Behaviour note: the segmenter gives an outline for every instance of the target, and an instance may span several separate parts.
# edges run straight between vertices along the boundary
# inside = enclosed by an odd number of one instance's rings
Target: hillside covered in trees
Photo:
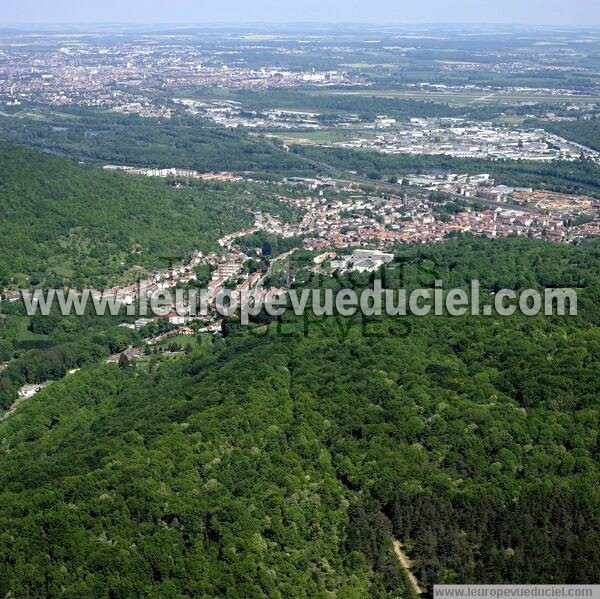
[[[174,166],[195,169],[203,172],[217,170],[252,171],[266,174],[270,177],[306,170],[306,165],[295,157],[255,137],[250,137],[244,132],[219,128],[198,119],[177,116],[167,122],[142,118],[136,115],[121,115],[94,111],[78,108],[68,108],[61,114],[43,112],[41,117],[29,118],[21,115],[13,118],[0,118],[0,137],[10,142],[48,151],[74,159],[90,162],[132,165],[161,168]]]
[[[120,275],[129,274],[129,280],[135,280],[130,271],[140,268],[158,270],[169,265],[162,257],[173,257],[177,262],[194,249],[213,250],[219,236],[253,223],[252,210],[263,208],[275,213],[281,210],[281,204],[256,194],[244,195],[244,187],[197,182],[182,188],[175,188],[166,180],[109,172],[0,142],[0,287],[13,283],[29,287],[44,283],[50,286],[104,286]]]
[[[598,301],[600,249],[596,241],[578,247],[554,246],[525,239],[485,240],[464,238],[433,248],[411,247],[398,249],[395,262],[415,285],[441,275],[451,285],[465,286],[471,278],[480,278],[483,287],[568,286],[579,290],[579,314],[575,317],[428,317],[349,319],[285,318],[280,322],[205,340],[189,354],[149,372],[138,367],[90,366],[32,398],[0,426],[0,594],[18,597],[325,597],[356,598],[411,597],[412,591],[392,551],[391,538],[401,541],[414,562],[415,575],[428,590],[436,582],[592,583],[600,577],[600,509],[598,459],[600,346]]]

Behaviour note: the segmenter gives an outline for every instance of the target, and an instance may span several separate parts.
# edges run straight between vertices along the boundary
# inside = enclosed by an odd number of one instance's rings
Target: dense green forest
[[[62,115],[42,113],[41,118],[13,117],[0,117],[0,138],[13,143],[25,145],[80,160],[94,162],[163,168],[167,167],[190,168],[201,172],[231,170],[236,171],[251,171],[264,174],[267,178],[276,177],[278,173],[286,174],[305,171],[307,166],[293,156],[258,139],[248,137],[245,133],[211,125],[196,118],[175,117],[168,121],[145,119],[136,115],[121,115],[81,109],[72,109]]]
[[[212,250],[221,235],[247,226],[253,222],[252,210],[262,209],[275,214],[285,210],[284,205],[258,190],[242,186],[199,182],[176,189],[166,180],[115,173],[75,164],[68,160],[0,143],[0,287],[15,284],[29,287],[41,284],[61,287],[64,283],[74,287],[93,286],[101,288],[116,279],[135,281],[135,271],[143,268],[155,271],[169,265],[162,257],[181,262],[193,249]]]
[[[600,152],[600,119],[596,118],[592,119],[560,122],[545,121],[535,123],[539,126],[541,125],[546,130],[596,150]]]
[[[434,582],[596,583],[600,575],[600,510],[598,452],[600,246],[596,240],[574,248],[521,239],[489,240],[462,238],[434,247],[399,247],[391,274],[409,286],[443,278],[447,287],[479,278],[484,287],[564,286],[578,288],[579,310],[577,317],[448,318],[299,319],[295,317],[216,338],[150,372],[137,367],[89,366],[38,394],[0,425],[0,594],[18,597],[62,596],[67,597],[411,597],[410,587],[392,552],[391,537],[401,540],[414,562],[416,576],[429,590]]]
[[[6,363],[6,367],[0,371],[0,415],[17,400],[19,389],[26,384],[35,384],[64,377],[68,371],[100,360],[113,353],[120,352],[141,341],[139,334],[117,325],[127,319],[123,309],[121,315],[112,317],[107,313],[103,316],[95,315],[91,305],[83,316],[62,316],[56,307],[49,316],[27,316],[23,304],[3,302],[0,312],[0,363]]]

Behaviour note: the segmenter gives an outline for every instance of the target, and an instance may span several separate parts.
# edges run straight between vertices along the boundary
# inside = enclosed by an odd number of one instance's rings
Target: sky
[[[578,26],[600,26],[600,1],[594,0],[221,0],[0,0],[0,26],[23,24],[100,23],[163,23],[167,24],[240,23],[259,22],[272,23],[319,22],[332,23],[376,23],[388,25],[422,23],[501,23]]]

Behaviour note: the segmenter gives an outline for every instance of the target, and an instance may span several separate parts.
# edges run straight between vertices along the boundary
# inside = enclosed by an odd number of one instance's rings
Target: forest
[[[18,597],[267,597],[415,598],[392,550],[392,539],[400,540],[414,563],[414,573],[429,593],[435,582],[593,583],[600,577],[600,509],[598,452],[600,246],[596,240],[572,248],[524,239],[488,240],[464,237],[433,247],[397,247],[389,276],[411,286],[443,278],[446,286],[466,286],[473,277],[481,280],[484,289],[556,286],[577,288],[579,299],[577,317],[370,317],[365,320],[290,316],[198,344],[190,353],[152,370],[91,364],[33,397],[0,426],[0,594]],[[367,285],[369,274],[352,281],[329,281],[333,285]]]
[[[216,241],[221,235],[249,226],[253,221],[253,211],[261,209],[276,215],[287,209],[261,190],[248,195],[246,186],[197,182],[177,188],[167,180],[110,172],[0,142],[0,287],[11,285],[29,288],[38,285],[104,288],[117,280],[134,281],[141,272],[165,269],[171,262],[180,263],[195,249],[210,251],[217,247]]]
[[[86,162],[117,164],[160,168],[173,167],[194,169],[201,172],[218,171],[252,171],[270,179],[278,175],[305,171],[307,166],[293,156],[257,138],[251,138],[246,133],[217,127],[194,117],[175,116],[168,123],[155,119],[145,119],[136,115],[121,115],[74,108],[58,117],[54,114],[46,115],[36,119],[22,117],[0,118],[0,137],[12,143],[24,145]]]
[[[121,322],[134,319],[123,314],[116,316],[99,316],[93,313],[93,306],[89,307],[83,316],[62,316],[56,306],[49,316],[27,316],[23,304],[3,302],[0,313],[0,362],[6,366],[0,371],[0,416],[17,400],[19,388],[26,384],[35,384],[63,378],[70,370],[79,368],[86,364],[95,363],[114,353],[123,351],[133,344],[139,344],[141,340],[139,333],[118,326]]]
[[[600,119],[594,118],[592,119],[580,119],[572,121],[554,122],[550,122],[536,123],[542,125],[546,130],[596,150],[600,152]]]
[[[343,23],[343,1],[332,25],[317,23],[320,5],[305,14],[310,23],[210,23],[212,8],[236,16],[232,6],[204,6],[204,26],[170,2],[161,25],[159,2],[150,2],[140,16],[155,24],[87,23],[60,25],[4,27],[0,36],[0,599],[433,599],[435,584],[597,584],[600,580],[600,242],[591,198],[533,198],[527,207],[492,200],[410,186],[412,174],[489,173],[496,184],[600,197],[600,166],[577,149],[572,162],[465,159],[442,155],[405,155],[342,147],[348,140],[402,134],[409,119],[445,117],[486,124],[472,147],[499,141],[489,127],[541,128],[600,151],[600,38],[591,21],[580,29],[561,21],[577,18],[577,7],[541,14],[557,27],[510,24],[507,9],[496,24],[460,25],[461,7],[452,6],[453,24],[414,24],[403,4],[406,25]],[[177,290],[277,290],[364,291],[380,279],[383,290],[435,289],[435,296],[478,283],[480,308],[494,303],[500,292],[567,288],[577,293],[576,314],[455,315],[442,308],[423,316],[394,316],[294,314],[289,296],[286,314],[252,313],[246,326],[238,314],[179,318],[187,302],[176,299],[164,317],[120,306],[117,314],[61,314],[57,302],[46,316],[28,314],[17,290],[115,289],[143,278],[163,287],[167,270],[189,263],[196,249],[206,254],[192,265],[195,278],[171,273],[164,285]],[[201,173],[233,173],[239,177],[147,177],[121,167],[192,169]],[[445,137],[427,128],[431,143],[448,152]],[[472,155],[470,131],[464,131],[464,155]],[[359,248],[384,251],[388,256],[360,255]],[[118,14],[141,12],[120,2]],[[462,214],[456,227],[436,225]],[[404,238],[437,241],[393,244]]]

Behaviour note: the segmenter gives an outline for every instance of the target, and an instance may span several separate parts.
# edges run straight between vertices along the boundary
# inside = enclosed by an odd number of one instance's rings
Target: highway
[[[295,156],[302,161],[330,174],[333,180],[339,183],[358,183],[372,186],[379,190],[398,193],[403,193],[410,192],[423,194],[423,189],[421,188],[386,182],[371,179],[357,174],[355,175],[329,164],[309,158],[297,152],[292,151]],[[494,208],[511,209],[526,212],[540,212],[535,206],[526,206],[478,198],[471,198],[455,194],[448,194],[457,199],[475,204],[480,204]],[[273,146],[279,149],[271,140],[266,141]]]

